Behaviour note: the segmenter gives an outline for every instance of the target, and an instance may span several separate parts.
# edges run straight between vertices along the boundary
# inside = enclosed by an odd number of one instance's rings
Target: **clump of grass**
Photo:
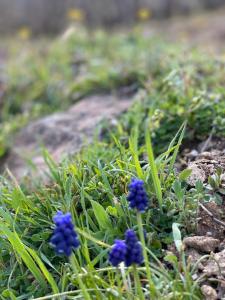
[[[183,222],[174,211],[174,215],[166,216],[170,210],[167,198],[172,191],[163,191],[160,185],[160,190],[163,194],[161,206],[154,185],[155,175],[164,185],[165,175],[163,170],[173,159],[173,154],[177,145],[176,141],[161,158],[157,173],[153,171],[152,166],[159,163],[151,158],[141,168],[147,191],[143,190],[143,181],[139,180],[133,181],[130,194],[127,198],[127,186],[132,177],[137,176],[137,172],[141,162],[138,157],[135,165],[131,159],[133,154],[130,148],[122,150],[128,159],[121,159],[121,152],[115,153],[115,148],[110,149],[102,144],[98,150],[91,148],[83,153],[81,158],[69,165],[64,165],[61,171],[55,166],[51,165],[51,173],[54,185],[47,188],[41,187],[34,192],[24,191],[18,187],[2,182],[2,190],[1,231],[6,236],[2,241],[2,263],[7,267],[10,253],[8,249],[12,249],[16,255],[11,257],[14,268],[9,278],[4,274],[5,279],[8,283],[8,289],[2,291],[3,295],[11,295],[18,296],[18,292],[26,297],[34,295],[40,299],[49,299],[41,296],[49,294],[53,297],[59,297],[77,294],[83,295],[84,299],[91,299],[101,297],[112,299],[117,298],[126,299],[156,297],[164,297],[168,295],[187,295],[187,299],[193,293],[198,300],[198,286],[193,283],[190,274],[185,275],[188,282],[184,285],[179,278],[179,271],[175,268],[171,270],[161,261],[164,245],[172,243],[172,225],[175,220]],[[144,265],[142,266],[141,261],[137,264],[120,265],[112,268],[108,263],[108,253],[115,238],[123,238],[125,230],[131,227],[138,232],[143,251]],[[59,210],[70,211],[80,240],[80,247],[76,252],[75,256],[64,242],[64,235],[61,230],[55,230],[52,240],[54,244],[57,236],[56,253],[63,251],[70,256],[69,265],[67,258],[55,255],[53,250],[49,245],[49,241],[52,234],[52,216]],[[167,242],[159,237],[166,230],[171,232],[171,237]],[[185,206],[180,206],[180,201],[174,201],[174,210],[181,209],[185,215]],[[107,164],[107,160],[113,150],[114,158]],[[143,146],[146,151],[149,145],[148,138]],[[153,217],[153,210],[157,211],[158,218]],[[24,279],[22,271],[20,265],[28,278]],[[127,199],[135,210],[130,210]],[[153,246],[158,237],[158,246]],[[157,222],[162,222],[160,230]],[[64,224],[60,225],[64,231]],[[16,281],[11,280],[16,277]]]

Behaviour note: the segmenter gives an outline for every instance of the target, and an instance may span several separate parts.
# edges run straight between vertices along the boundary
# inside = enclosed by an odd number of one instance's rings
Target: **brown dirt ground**
[[[149,23],[146,27],[144,31],[146,35],[153,34],[160,35],[165,38],[169,41],[174,41],[179,42],[186,43],[191,47],[201,47],[204,51],[208,51],[212,53],[224,54],[225,48],[225,7],[221,9],[213,12],[198,14],[187,17],[179,17],[166,20],[162,21],[153,21]]]

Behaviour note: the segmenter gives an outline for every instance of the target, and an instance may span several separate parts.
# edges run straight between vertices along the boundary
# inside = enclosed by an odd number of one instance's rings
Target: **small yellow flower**
[[[80,22],[84,21],[85,17],[85,14],[83,10],[76,8],[72,8],[68,10],[67,15],[68,19],[72,21],[75,21]]]
[[[147,8],[140,8],[137,13],[138,19],[142,21],[145,21],[151,18],[152,14],[151,10]]]
[[[18,35],[20,39],[24,40],[28,40],[30,38],[31,34],[31,30],[27,27],[23,26],[25,27],[21,27],[18,31]]]

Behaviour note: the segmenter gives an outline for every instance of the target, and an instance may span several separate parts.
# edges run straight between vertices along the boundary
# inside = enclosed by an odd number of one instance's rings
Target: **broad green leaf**
[[[187,178],[191,175],[192,171],[191,169],[184,169],[179,175],[179,180],[183,181],[187,180]]]
[[[97,202],[93,200],[91,200],[92,207],[94,212],[94,214],[100,227],[100,228],[104,229],[108,229],[112,228],[112,225],[109,217],[107,213],[103,207],[102,205],[101,205]]]
[[[181,251],[182,247],[182,240],[181,233],[178,226],[180,225],[177,223],[173,223],[172,228],[174,242],[176,247],[179,253]]]
[[[164,258],[165,261],[170,263],[173,264],[177,264],[178,259],[177,258],[173,253],[168,253],[170,254],[167,254]]]

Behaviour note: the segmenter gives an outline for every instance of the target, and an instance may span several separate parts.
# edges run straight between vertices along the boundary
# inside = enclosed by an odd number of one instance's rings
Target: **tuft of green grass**
[[[133,286],[132,279],[133,273],[132,268],[125,268],[122,276],[116,269],[109,266],[107,259],[108,251],[115,238],[122,238],[126,228],[139,228],[142,243],[146,244],[145,261],[150,259],[151,281],[151,291],[157,291],[157,296],[164,297],[169,294],[174,295],[190,295],[194,293],[196,299],[199,299],[198,284],[194,289],[191,277],[187,273],[189,285],[184,285],[180,279],[176,269],[169,269],[160,261],[166,245],[172,243],[172,224],[176,221],[182,223],[183,219],[178,216],[176,211],[180,209],[180,202],[168,199],[173,192],[172,187],[163,193],[163,212],[160,208],[154,188],[154,174],[150,177],[152,164],[157,162],[159,169],[163,166],[169,166],[176,146],[168,156],[168,152],[150,163],[139,161],[148,188],[150,199],[150,208],[137,222],[135,213],[129,210],[126,198],[127,190],[127,185],[133,176],[138,176],[136,167],[132,159],[133,149],[124,147],[124,154],[127,158],[121,159],[121,153],[115,149],[115,145],[96,144],[95,148],[91,147],[83,152],[72,162],[62,165],[60,169],[52,163],[50,170],[52,177],[52,185],[47,187],[38,187],[35,191],[23,190],[6,182],[2,182],[1,199],[3,208],[1,216],[0,227],[5,236],[2,242],[2,262],[8,269],[9,254],[14,267],[9,279],[5,273],[4,277],[8,287],[7,291],[17,297],[21,295],[28,298],[34,295],[39,299],[44,299],[45,294],[60,295],[82,294],[84,287],[91,298],[98,298],[100,293],[101,297],[112,299],[120,298],[131,299],[139,297]],[[56,257],[48,242],[52,231],[52,217],[57,210],[69,211],[72,213],[74,222],[81,241],[81,247],[76,254],[76,264],[70,263],[64,258]],[[137,271],[143,282],[141,288],[146,297],[148,297],[148,290],[145,276],[148,268],[138,266]],[[77,277],[82,279],[83,285],[81,289],[75,292],[74,287],[81,285]],[[145,242],[142,234],[143,228],[147,234],[147,238]],[[142,146],[146,152],[149,146],[148,142]],[[169,204],[175,206],[173,215]],[[160,178],[162,187],[165,179]],[[158,217],[153,217],[156,210]],[[7,294],[5,288],[2,293]],[[24,271],[27,279],[24,279]],[[47,277],[41,276],[41,272]],[[165,231],[170,233],[165,235]],[[10,254],[13,250],[14,255]],[[59,293],[54,291],[58,289]],[[127,289],[123,289],[127,285]]]

